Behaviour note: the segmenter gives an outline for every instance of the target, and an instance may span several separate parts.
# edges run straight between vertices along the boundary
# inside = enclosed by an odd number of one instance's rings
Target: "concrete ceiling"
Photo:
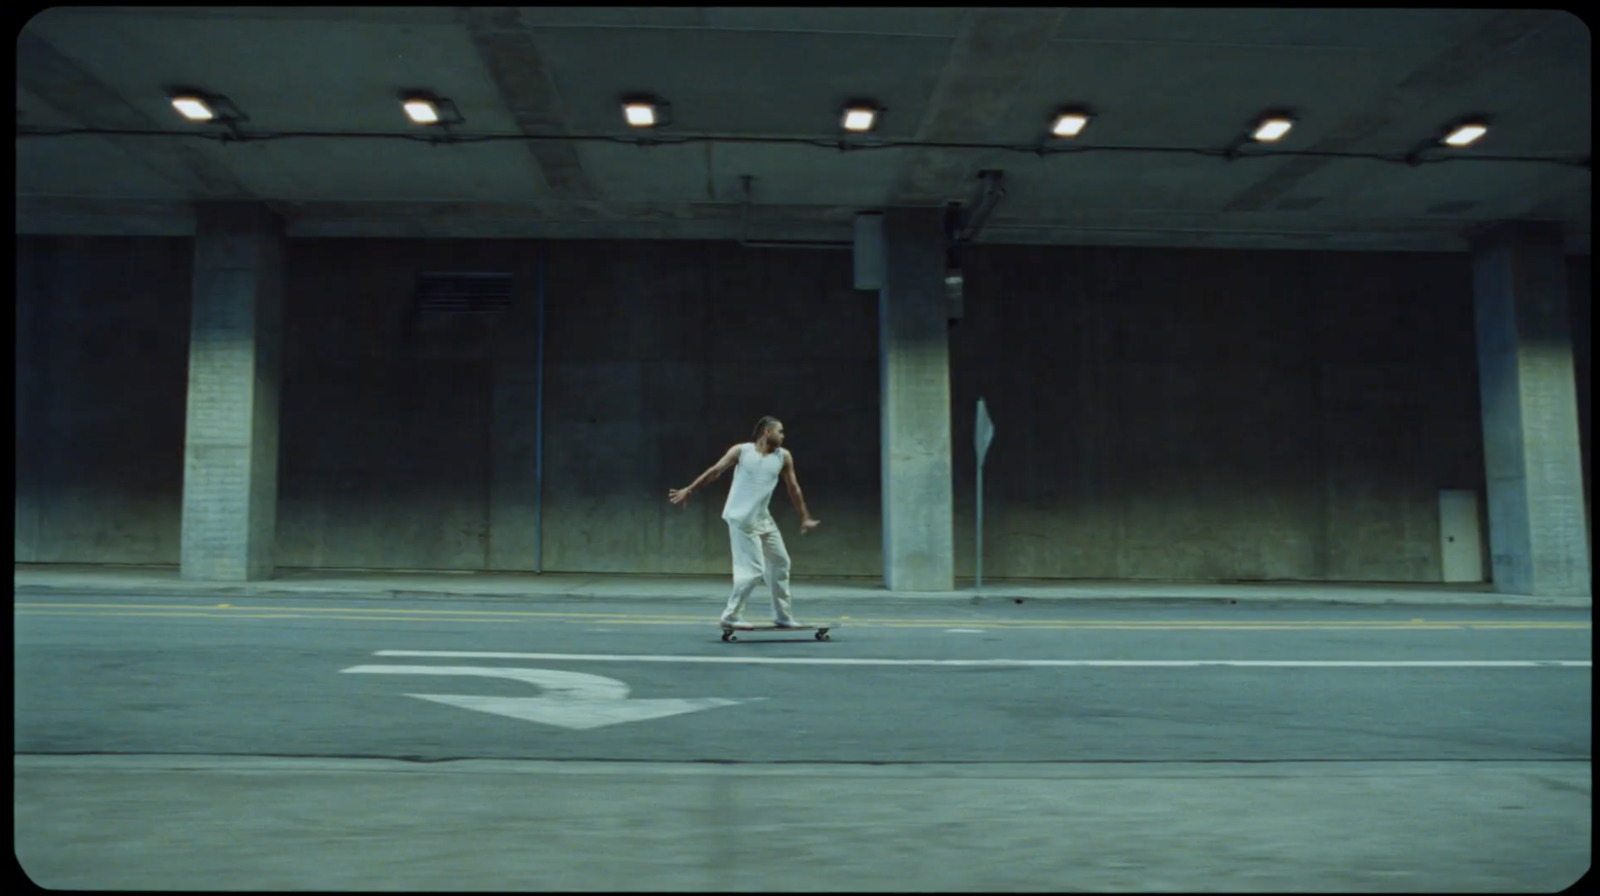
[[[651,238],[848,241],[853,213],[895,205],[975,204],[982,170],[1002,170],[1004,192],[976,233],[975,242],[1463,251],[1471,229],[1503,219],[1561,221],[1573,252],[1590,251],[1590,31],[1571,13],[1543,10],[857,8],[63,7],[39,13],[18,35],[18,233],[193,233],[193,201],[259,198],[284,214],[292,236]],[[166,98],[177,85],[224,95],[249,117],[237,133],[180,119]],[[411,125],[399,109],[398,92],[419,87],[452,100],[466,120],[445,134]],[[619,98],[638,91],[670,101],[672,120],[647,146],[621,120]],[[1488,115],[1491,133],[1467,150],[1428,149],[1413,166],[1404,157],[1466,114]],[[1288,108],[1299,123],[1281,143],[1224,153],[1261,112]],[[886,107],[879,129],[840,148],[839,109],[858,96]],[[1077,140],[1044,138],[1054,110],[1085,103],[1096,117]]]

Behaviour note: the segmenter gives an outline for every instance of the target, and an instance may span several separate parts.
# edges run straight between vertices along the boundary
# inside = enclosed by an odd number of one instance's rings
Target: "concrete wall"
[[[437,320],[415,313],[414,302],[417,273],[510,270],[521,287],[532,282],[531,270],[513,244],[344,240],[290,241],[285,295],[277,562],[282,567],[457,569],[486,569],[489,529],[492,371],[505,346],[526,342],[527,297],[506,317]]]
[[[817,255],[748,252],[717,244],[572,242],[547,247],[543,568],[550,571],[721,573],[729,567],[726,530],[719,516],[727,478],[680,509],[667,504],[666,490],[687,483],[769,412],[789,417],[804,486],[816,495],[876,494],[876,362],[871,299],[852,291],[845,265],[816,266]],[[535,539],[538,353],[538,244],[503,242],[397,242],[350,240],[292,243],[288,302],[279,534],[282,566],[310,567],[532,570],[539,561]],[[508,270],[514,274],[513,310],[493,318],[430,318],[413,313],[410,302],[417,273]],[[878,569],[877,540],[855,545],[842,538],[825,559],[838,571],[870,575]],[[877,526],[876,505],[847,508],[841,500],[831,522],[845,533]]]
[[[958,577],[973,575],[972,405],[984,394],[999,430],[987,464],[985,576],[1438,581],[1437,491],[1483,486],[1468,256],[984,246],[968,253],[966,316],[951,332]],[[743,249],[728,243],[571,241],[547,243],[543,565],[547,571],[727,573],[727,534],[719,516],[727,478],[676,509],[665,501],[768,413],[784,418],[809,504],[825,526],[805,542],[781,488],[773,502],[801,576],[881,574],[876,293],[852,290],[850,253]],[[282,567],[527,570],[536,564],[537,243],[513,241],[292,240],[288,248],[277,560]],[[177,563],[191,240],[18,239],[18,561]],[[492,318],[433,319],[412,309],[417,273],[508,270],[514,277],[513,310]],[[1588,451],[1588,258],[1570,266],[1586,470]]]
[[[968,270],[967,314],[952,340],[958,455],[958,575],[971,575],[974,459],[969,445],[976,397],[983,394],[998,430],[986,468],[985,572],[991,575],[1106,578],[1436,581],[1440,576],[1437,509],[1440,488],[1483,489],[1468,259],[1454,256],[997,247],[978,254]]]
[[[678,508],[666,502],[667,489],[687,485],[731,445],[748,439],[757,420],[768,413],[783,419],[807,502],[831,535],[798,543],[798,516],[780,486],[772,506],[797,561],[797,574],[880,574],[876,294],[854,291],[848,252],[744,250],[733,244],[576,242],[550,245],[547,289],[546,568],[622,572],[727,574],[731,569],[727,531],[720,515],[731,473]]]
[[[59,563],[174,564],[178,563],[193,243],[184,238],[17,238],[15,559],[19,562]]]

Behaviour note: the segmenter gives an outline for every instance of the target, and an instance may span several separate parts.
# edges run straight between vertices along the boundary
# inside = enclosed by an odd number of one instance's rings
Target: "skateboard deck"
[[[814,632],[814,639],[823,641],[831,640],[829,633],[831,629],[839,627],[835,622],[823,625],[807,625],[783,627],[772,625],[751,625],[747,624],[731,625],[724,623],[719,623],[722,633],[722,641],[738,641],[737,633],[746,632],[799,632],[810,631]]]

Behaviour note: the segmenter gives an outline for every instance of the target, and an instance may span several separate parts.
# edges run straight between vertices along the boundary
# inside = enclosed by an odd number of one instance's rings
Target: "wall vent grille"
[[[510,273],[425,273],[418,276],[416,291],[416,307],[420,312],[451,314],[490,314],[506,311],[511,305],[512,279]]]

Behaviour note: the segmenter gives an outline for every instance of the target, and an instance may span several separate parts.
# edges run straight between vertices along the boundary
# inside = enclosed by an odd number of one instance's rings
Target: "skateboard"
[[[722,633],[722,640],[726,642],[739,640],[735,632],[766,632],[770,631],[787,632],[794,632],[813,631],[815,639],[821,641],[831,640],[829,632],[832,628],[836,628],[838,624],[829,624],[820,626],[806,625],[787,627],[782,627],[774,625],[743,625],[733,626],[723,623],[719,623]]]

